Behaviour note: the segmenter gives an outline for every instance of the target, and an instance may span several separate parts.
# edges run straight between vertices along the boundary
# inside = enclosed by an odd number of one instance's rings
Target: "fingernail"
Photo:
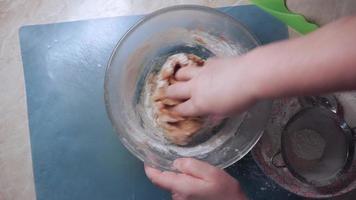
[[[145,171],[148,172],[152,171],[152,168],[149,166],[145,165],[144,168]]]
[[[177,113],[181,115],[183,114],[182,111],[180,104],[179,104],[175,106],[174,106],[172,110]]]
[[[164,93],[165,97],[170,97],[172,93],[171,90],[171,86],[169,86],[166,88],[165,95]]]

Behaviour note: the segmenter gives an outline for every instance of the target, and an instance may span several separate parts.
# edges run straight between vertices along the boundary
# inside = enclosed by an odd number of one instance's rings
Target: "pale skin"
[[[260,100],[271,99],[293,96],[314,95],[331,92],[352,90],[356,90],[356,16],[341,19],[307,35],[299,38],[279,42],[259,47],[240,57],[222,58],[209,59],[203,68],[191,67],[182,68],[176,74],[176,78],[180,81],[167,88],[167,97],[186,100],[181,104],[177,105],[174,110],[185,116],[201,116],[205,115],[220,116],[227,116],[232,113],[244,111]],[[247,199],[240,187],[239,183],[222,170],[193,159],[182,158],[175,161],[175,168],[182,173],[162,172],[146,166],[145,168],[147,176],[157,185],[171,191],[173,200],[219,199],[224,200],[236,199],[240,200]]]

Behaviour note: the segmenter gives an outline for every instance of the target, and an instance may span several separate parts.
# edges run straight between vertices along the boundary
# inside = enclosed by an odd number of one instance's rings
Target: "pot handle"
[[[284,163],[283,161],[283,164],[278,164],[276,161],[276,157],[279,155],[281,155],[281,149],[280,149],[272,156],[271,160],[270,160],[272,165],[277,168],[285,168],[286,166]]]

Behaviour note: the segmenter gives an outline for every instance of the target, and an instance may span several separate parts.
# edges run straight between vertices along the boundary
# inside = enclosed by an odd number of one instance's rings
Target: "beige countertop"
[[[220,1],[206,0],[156,0],[152,1],[138,0],[53,0],[49,1],[43,0],[0,0],[0,102],[0,200],[31,200],[35,199],[31,153],[30,147],[24,79],[19,45],[18,30],[22,25],[49,23],[115,16],[147,13],[163,7],[179,4],[197,4],[215,7],[233,5],[240,3],[246,3],[246,0],[224,0]],[[351,8],[341,3],[336,3],[336,0],[290,0],[287,4],[293,10],[302,13],[321,24],[326,23],[344,14],[348,14]],[[339,12],[334,15],[320,15],[321,9],[317,2],[327,1],[327,9],[335,9],[335,4]],[[343,0],[346,2],[350,5],[351,0]],[[352,5],[356,6],[354,1]]]

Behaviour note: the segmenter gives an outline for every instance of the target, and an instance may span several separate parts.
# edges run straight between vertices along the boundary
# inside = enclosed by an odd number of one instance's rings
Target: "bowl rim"
[[[162,8],[145,15],[130,27],[123,35],[118,41],[113,49],[107,64],[105,72],[104,83],[104,101],[107,114],[113,128],[115,132],[118,136],[120,141],[130,153],[146,164],[155,167],[155,164],[147,161],[143,158],[139,152],[137,152],[135,148],[126,142],[124,142],[120,136],[120,132],[118,127],[114,122],[114,118],[111,107],[108,92],[109,94],[108,83],[109,77],[108,73],[112,67],[112,62],[118,51],[117,51],[120,47],[131,34],[138,28],[147,21],[157,16],[171,11],[184,10],[197,10],[212,13],[220,16],[227,19],[234,24],[241,28],[245,35],[249,37],[253,43],[255,43],[256,47],[260,46],[261,42],[257,38],[246,26],[236,19],[229,15],[221,11],[211,7],[199,5],[187,4],[177,5]],[[222,164],[216,165],[216,167],[223,169],[233,164],[244,157],[257,143],[262,136],[264,131],[264,128],[255,134],[254,141],[249,148],[245,148],[248,150],[243,153],[237,154],[230,159],[226,162]],[[159,168],[170,171],[172,171],[172,169],[163,166],[159,166]]]

